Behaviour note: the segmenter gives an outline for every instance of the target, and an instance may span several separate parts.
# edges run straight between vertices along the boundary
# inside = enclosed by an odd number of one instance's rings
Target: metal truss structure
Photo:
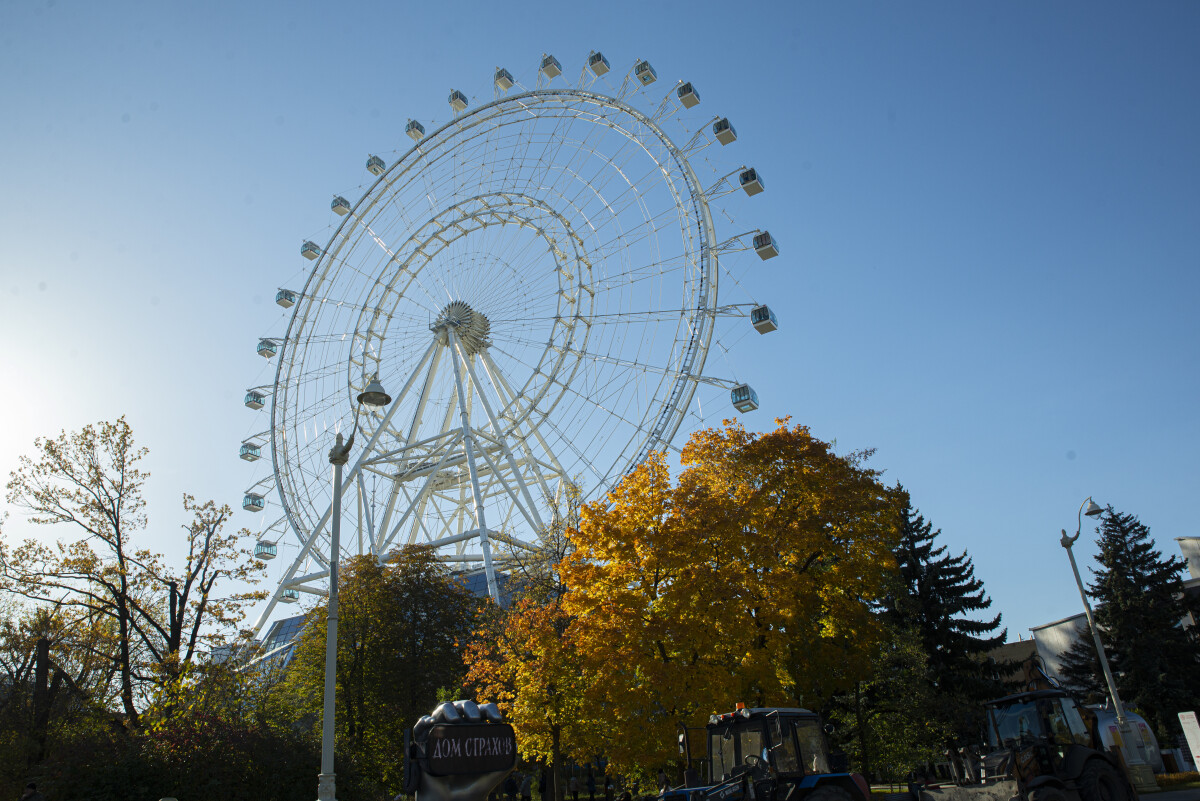
[[[589,498],[603,497],[628,471],[676,436],[699,383],[732,388],[735,382],[703,374],[718,317],[747,315],[748,305],[718,302],[718,258],[750,247],[757,230],[718,240],[709,201],[737,189],[728,174],[705,189],[692,164],[700,152],[719,143],[711,120],[693,130],[682,115],[699,100],[689,83],[672,85],[660,100],[640,61],[615,88],[585,66],[578,84],[568,85],[544,61],[533,87],[525,87],[498,69],[493,99],[472,109],[462,92],[451,93],[452,118],[426,135],[422,124],[408,124],[415,144],[389,165],[373,155],[367,167],[378,177],[357,202],[334,199],[337,224],[324,248],[306,241],[303,254],[316,262],[302,291],[282,290],[276,301],[292,311],[285,336],[262,340],[279,346],[274,384],[248,393],[270,406],[270,429],[243,441],[243,458],[270,444],[273,474],[247,490],[260,509],[277,500],[282,509],[259,537],[264,549],[287,543],[290,560],[255,628],[262,628],[277,602],[295,600],[300,592],[323,594],[327,577],[332,490],[327,455],[335,430],[349,426],[357,396],[375,375],[394,397],[390,406],[363,411],[358,444],[344,472],[343,552],[378,556],[406,543],[429,543],[447,561],[484,570],[490,595],[499,598],[496,574],[513,554],[536,548],[564,484],[578,484]]]

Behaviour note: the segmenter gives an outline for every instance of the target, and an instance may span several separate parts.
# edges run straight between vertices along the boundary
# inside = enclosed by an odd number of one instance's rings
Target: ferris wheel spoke
[[[455,351],[466,370],[472,385],[476,387],[477,393],[493,432],[511,472],[521,491],[525,504],[521,509],[535,530],[539,532],[544,530],[544,525],[524,479],[517,467],[515,457],[505,441],[506,433],[496,416],[488,399],[487,390],[479,380],[471,360],[466,357],[461,346],[456,343]],[[493,468],[499,477],[499,470],[493,464]],[[514,493],[512,500],[520,505]]]
[[[646,434],[644,425],[624,417],[615,411],[596,402],[593,398],[578,391],[569,385],[561,382],[553,375],[545,375],[546,379],[560,388],[565,392],[593,405],[598,409],[606,413],[617,420],[627,425],[632,426]],[[508,357],[532,369],[532,365],[526,364],[509,352],[498,349]]]
[[[519,420],[512,424],[512,435],[517,441],[527,462],[531,467],[542,490],[544,499],[552,497],[547,480],[541,469],[542,465],[534,454]],[[485,372],[497,393],[502,399],[506,407],[517,403],[517,397],[507,379],[485,350],[480,356],[485,368]],[[551,460],[552,470],[560,476],[566,477],[566,473],[555,455],[533,426],[531,430],[546,456]]]
[[[342,478],[357,500],[343,507],[344,521],[360,534],[343,538],[345,550],[382,554],[400,542],[429,543],[454,567],[484,568],[491,594],[497,595],[496,572],[540,534],[564,483],[575,479],[602,493],[650,449],[668,447],[695,394],[717,319],[728,315],[716,294],[721,262],[708,203],[738,187],[726,167],[722,182],[700,182],[695,171],[709,160],[697,148],[717,140],[707,132],[668,134],[665,126],[685,125],[674,87],[651,98],[628,73],[623,81],[593,80],[582,90],[557,82],[502,95],[438,124],[372,182],[334,230],[294,306],[272,388],[271,460],[288,525],[300,546],[290,580],[306,592],[320,592],[332,497],[326,453],[332,435],[354,421],[354,400],[373,374],[404,386],[385,411],[366,412],[359,424],[369,442]]]

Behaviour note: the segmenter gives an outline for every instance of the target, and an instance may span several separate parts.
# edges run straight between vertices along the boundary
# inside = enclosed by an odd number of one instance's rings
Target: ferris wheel
[[[726,172],[693,166],[698,155],[733,144],[738,136],[727,118],[704,116],[693,84],[660,82],[650,63],[638,60],[618,82],[607,58],[594,51],[575,82],[566,81],[559,60],[544,54],[529,87],[497,68],[491,97],[478,100],[452,89],[449,119],[437,125],[410,120],[405,130],[413,143],[390,163],[372,154],[365,165],[373,180],[358,199],[333,198],[331,235],[324,244],[305,240],[300,253],[314,263],[301,289],[280,289],[276,302],[290,312],[285,333],[260,339],[258,353],[275,363],[274,380],[247,391],[246,406],[270,409],[270,427],[243,440],[241,457],[254,462],[269,450],[273,471],[246,491],[243,508],[259,512],[280,505],[260,534],[256,555],[288,565],[256,628],[265,623],[276,602],[294,602],[302,591],[321,595],[328,575],[332,494],[328,453],[335,432],[358,422],[358,443],[343,474],[342,551],[380,556],[406,543],[430,543],[447,563],[484,573],[489,594],[498,599],[505,560],[537,546],[565,486],[576,486],[590,499],[604,496],[635,465],[673,440],[701,384],[728,390],[739,412],[758,407],[751,386],[703,372],[718,320],[730,316],[764,334],[777,328],[776,315],[765,304],[723,303],[718,294],[722,258],[748,250],[765,260],[779,254],[771,233],[754,229],[721,238],[714,223],[713,202],[738,191],[752,196],[764,191],[759,171],[743,165]],[[387,406],[356,408],[355,400],[376,379],[393,397]]]

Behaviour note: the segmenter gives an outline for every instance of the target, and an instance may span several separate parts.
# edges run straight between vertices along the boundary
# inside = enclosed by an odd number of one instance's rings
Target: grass
[[[1200,787],[1200,773],[1194,772],[1165,773],[1156,775],[1155,780],[1161,790],[1174,790],[1192,787]]]

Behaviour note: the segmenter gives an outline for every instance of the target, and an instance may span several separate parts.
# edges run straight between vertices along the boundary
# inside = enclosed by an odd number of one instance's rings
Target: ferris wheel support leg
[[[498,605],[501,601],[494,569],[489,539],[486,524],[484,507],[474,455],[474,436],[471,429],[460,367],[457,359],[452,359],[458,398],[463,442],[473,495],[476,529],[478,533],[489,594]],[[450,346],[461,354],[453,330],[447,332]]]
[[[511,472],[522,494],[527,508],[526,517],[532,516],[531,524],[535,524],[535,529],[540,532],[545,529],[545,525],[540,516],[524,479],[517,467],[516,461],[508,445],[497,418],[488,399],[484,386],[479,380],[471,360],[466,359],[462,353],[461,347],[456,349],[466,368],[471,381],[475,386],[478,395],[495,434]]]
[[[484,363],[486,373],[501,397],[506,393],[514,403],[517,397],[510,384],[487,352],[483,351],[480,355]],[[547,500],[553,497],[545,478],[540,469],[539,464],[519,426],[514,428],[514,435],[520,444],[535,472]],[[538,432],[536,426],[530,425],[530,431],[539,442],[561,480],[570,478],[558,461],[556,456]]]

